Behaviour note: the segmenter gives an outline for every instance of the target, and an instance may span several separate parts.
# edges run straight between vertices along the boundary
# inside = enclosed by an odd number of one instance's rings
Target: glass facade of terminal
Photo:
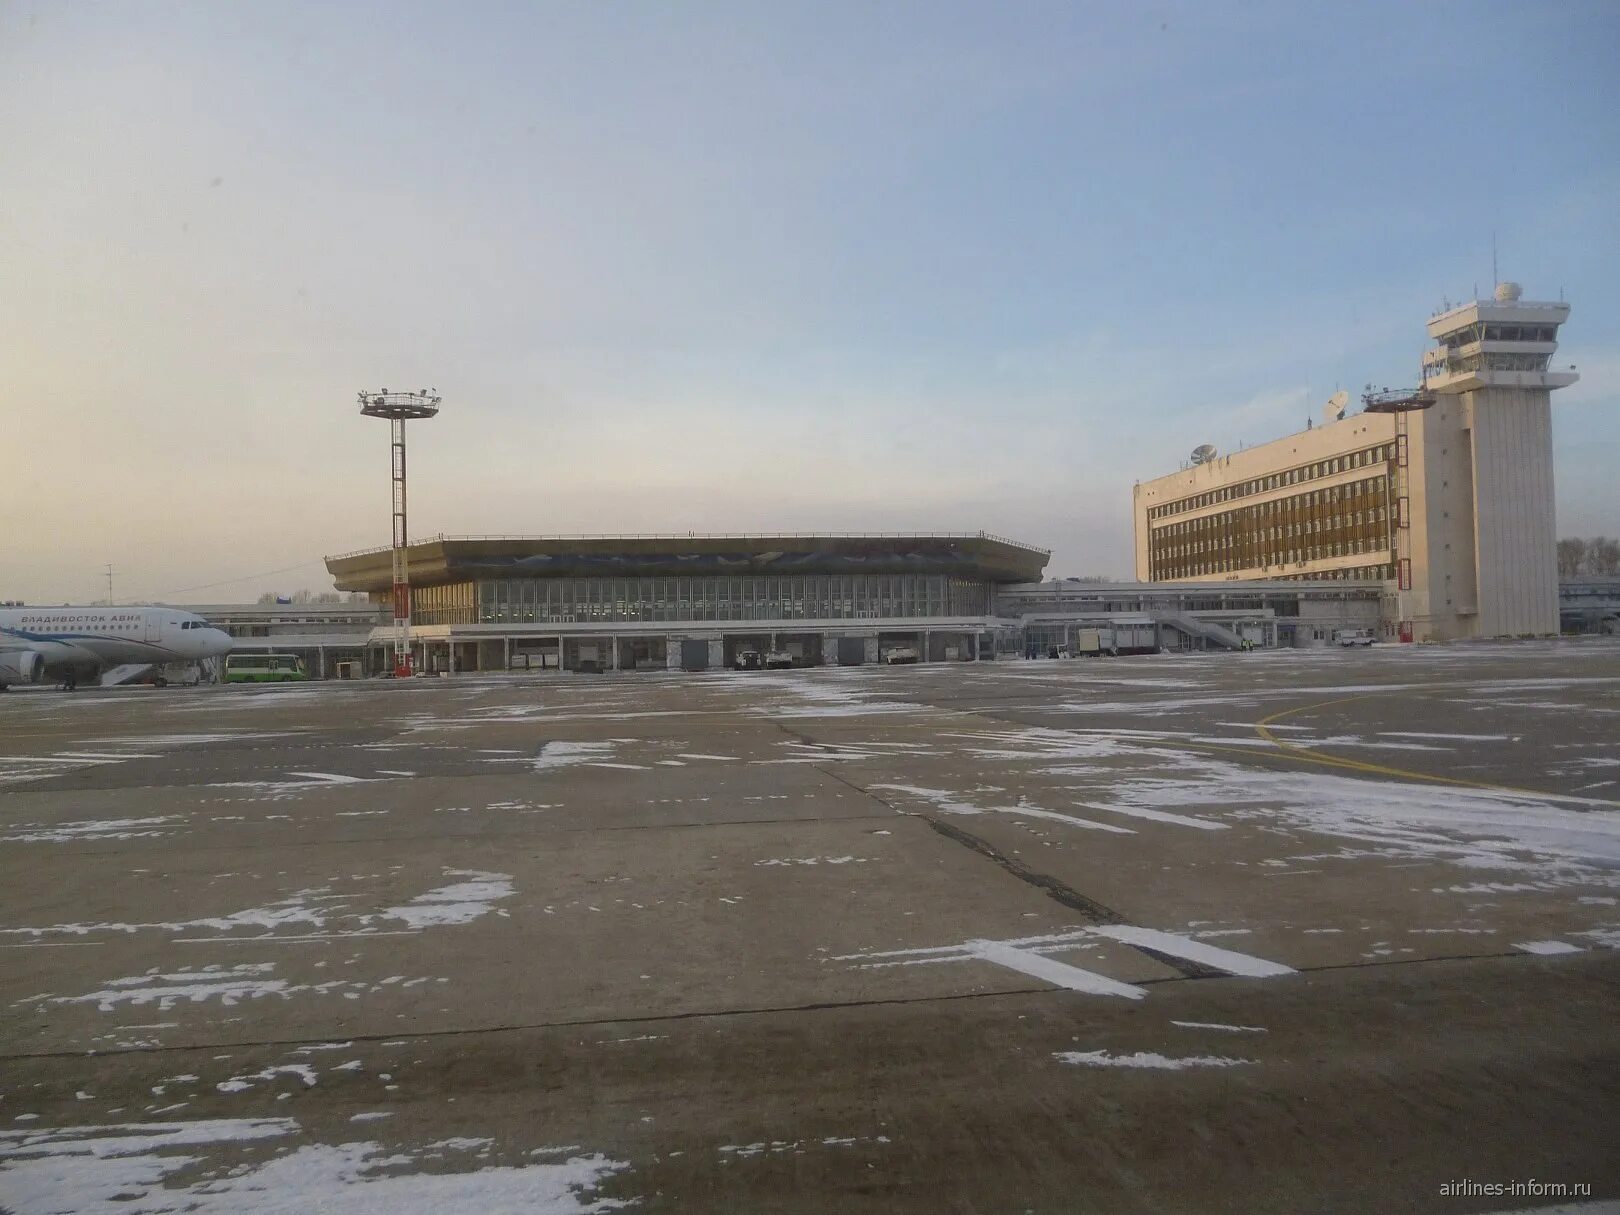
[[[624,623],[809,620],[952,617],[982,617],[992,614],[993,584],[936,574],[764,575],[610,578],[604,577],[487,579],[413,589],[413,621],[422,625],[471,624]]]

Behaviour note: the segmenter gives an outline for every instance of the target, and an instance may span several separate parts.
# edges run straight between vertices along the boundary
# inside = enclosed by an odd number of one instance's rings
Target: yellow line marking
[[[1294,757],[1329,766],[1374,774],[1479,790],[1620,807],[1620,801],[1600,798],[1588,798],[1496,783],[1448,777],[1343,757],[1321,754],[1278,737],[1267,727],[1283,718],[1339,704],[1362,700],[1390,693],[1365,693],[1291,708],[1268,716],[1256,723],[1255,729],[1262,738]]]

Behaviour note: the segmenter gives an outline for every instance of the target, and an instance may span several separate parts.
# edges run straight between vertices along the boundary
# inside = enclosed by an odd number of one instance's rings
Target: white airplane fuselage
[[[233,645],[230,635],[193,613],[162,607],[27,607],[0,609],[0,684],[34,682],[57,671],[92,672],[127,664],[193,663],[227,654]]]

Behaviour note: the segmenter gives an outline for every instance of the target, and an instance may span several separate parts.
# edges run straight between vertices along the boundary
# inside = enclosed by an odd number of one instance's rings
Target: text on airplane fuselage
[[[107,615],[76,615],[70,616],[56,615],[44,616],[40,615],[22,616],[19,621],[19,627],[76,624],[85,625],[119,623],[133,623],[141,621],[143,617],[139,612]]]

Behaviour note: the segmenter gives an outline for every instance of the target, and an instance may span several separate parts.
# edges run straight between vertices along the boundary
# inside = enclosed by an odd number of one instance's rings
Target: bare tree
[[[1557,560],[1559,576],[1565,578],[1582,575],[1597,576],[1620,576],[1620,541],[1601,536],[1583,539],[1576,537],[1560,539],[1557,543]]]
[[[1620,542],[1608,537],[1597,537],[1586,540],[1585,564],[1587,573],[1602,576],[1614,576],[1620,573]]]
[[[1578,537],[1570,537],[1557,540],[1557,566],[1559,578],[1575,577],[1581,573],[1586,554],[1586,542]]]

